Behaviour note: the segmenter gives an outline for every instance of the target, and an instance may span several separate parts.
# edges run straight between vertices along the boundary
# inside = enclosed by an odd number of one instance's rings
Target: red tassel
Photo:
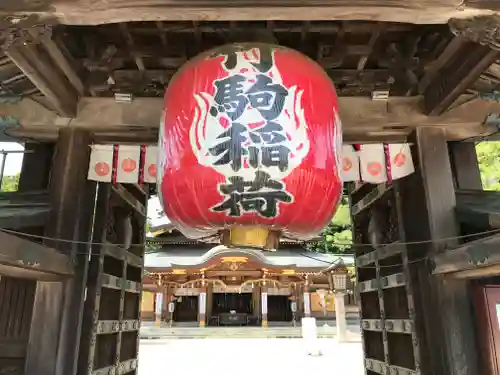
[[[392,170],[390,152],[389,145],[385,143],[383,145],[385,159],[385,163],[387,180],[389,184],[392,184],[393,181],[392,176]]]
[[[141,145],[140,153],[140,157],[139,164],[140,165],[139,172],[139,184],[143,184],[144,182],[144,169],[145,163],[146,149],[146,145]]]
[[[357,161],[358,159],[359,180],[359,183],[363,183],[363,181],[361,171],[361,160],[358,156]],[[360,152],[361,148],[361,145],[359,144],[353,144],[354,149],[356,152]]]
[[[117,183],[117,179],[118,163],[118,158],[119,146],[118,144],[114,144],[113,147],[113,157],[112,176],[112,183],[115,184]]]

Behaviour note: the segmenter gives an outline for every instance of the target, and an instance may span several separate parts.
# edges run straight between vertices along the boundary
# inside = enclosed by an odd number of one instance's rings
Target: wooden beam
[[[44,38],[41,42],[53,61],[65,75],[69,81],[71,85],[75,88],[79,95],[84,95],[86,90],[82,81],[77,73],[72,66],[67,58],[63,53],[56,43],[52,39]]]
[[[123,201],[132,209],[143,218],[146,218],[147,214],[147,211],[143,204],[137,199],[134,196],[124,185],[120,184],[116,184],[112,186],[112,191],[120,197],[122,201]]]
[[[422,78],[419,83],[418,88],[419,93],[423,93],[427,88],[432,81],[437,77],[439,70],[443,68],[450,59],[455,56],[467,41],[464,37],[453,37],[451,41],[447,45],[443,52],[425,68],[425,74]]]
[[[50,209],[47,190],[33,190],[29,192],[8,192],[0,193],[0,228],[17,229],[31,227],[43,227],[48,220]]]
[[[366,46],[368,51],[364,54],[363,55],[358,62],[357,69],[359,71],[363,71],[369,58],[380,35],[380,30],[376,29],[372,34],[369,41],[368,45]]]
[[[168,47],[168,42],[167,38],[166,33],[163,28],[163,23],[160,21],[156,21],[155,24],[158,29],[160,33],[160,37],[162,44],[163,47]]]
[[[203,21],[215,20],[219,21],[280,20],[352,20],[354,14],[357,20],[426,24],[444,24],[451,18],[467,18],[482,14],[491,14],[488,10],[482,11],[465,7],[458,7],[459,2],[440,0],[416,0],[403,4],[398,0],[387,0],[375,3],[371,0],[345,0],[333,2],[326,0],[289,0],[285,2],[271,2],[266,4],[249,0],[238,2],[238,6],[229,6],[225,0],[203,1],[156,0],[143,4],[128,0],[96,0],[89,5],[88,0],[75,0],[58,2],[37,13],[47,17],[56,17],[57,21],[62,24],[91,25],[139,21],[190,21],[194,20]]]
[[[429,117],[423,114],[420,105],[421,97],[393,97],[386,101],[374,101],[366,97],[339,97],[339,105],[343,126],[344,135],[353,139],[376,137],[405,136],[417,127],[437,127],[445,129],[447,140],[460,140],[475,136],[480,136],[494,133],[497,129],[482,124],[489,113],[500,113],[500,103],[478,99],[469,100],[469,95],[460,99],[467,103],[450,110],[438,117]],[[141,139],[141,134],[153,142],[156,136],[163,106],[163,98],[136,98],[129,104],[116,103],[113,98],[82,98],[79,103],[79,110],[77,116],[71,120],[59,116],[53,112],[30,100],[23,100],[16,104],[0,104],[0,110],[3,115],[15,117],[22,126],[22,128],[9,130],[10,135],[19,136],[30,134],[43,139],[53,139],[59,129],[65,127],[83,128],[116,137],[137,137]]]
[[[76,115],[77,97],[66,89],[60,75],[54,66],[49,63],[44,57],[39,54],[34,46],[23,46],[19,47],[11,47],[4,52],[16,65],[49,100],[51,104],[60,115],[64,117],[72,117]]]
[[[433,274],[448,274],[452,277],[457,278],[474,278],[492,276],[497,276],[500,272],[500,252],[497,250],[500,246],[500,235],[495,236],[467,243],[457,248],[449,250],[439,254],[434,255],[432,259],[433,265]]]
[[[470,41],[466,41],[457,49],[455,54],[451,55],[446,63],[435,73],[436,77],[428,85],[423,94],[424,98],[423,103],[426,113],[433,116],[438,116],[445,112],[480,76],[489,66],[497,60],[499,56],[499,52],[490,48],[489,46],[480,45]]]
[[[130,50],[131,53],[134,57],[137,66],[140,71],[145,71],[145,68],[143,60],[135,50],[135,45],[134,40],[131,33],[126,24],[127,23],[120,23],[119,26],[122,33]]]
[[[69,276],[73,275],[73,267],[68,256],[64,255],[53,249],[7,233],[0,231],[0,242],[3,244],[0,252],[0,274],[4,276],[33,279],[43,281],[59,281]]]

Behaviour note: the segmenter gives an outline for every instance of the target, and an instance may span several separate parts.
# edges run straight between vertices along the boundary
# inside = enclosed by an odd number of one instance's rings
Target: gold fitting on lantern
[[[268,229],[261,227],[256,227],[236,226],[238,227],[231,228],[229,241],[231,245],[236,246],[247,246],[262,247],[266,247],[267,242],[270,231]]]

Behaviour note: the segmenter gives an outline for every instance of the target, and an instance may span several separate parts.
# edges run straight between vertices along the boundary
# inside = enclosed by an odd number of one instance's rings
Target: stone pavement
[[[159,339],[157,340],[141,340],[139,355],[139,367],[138,375],[182,374],[191,375],[199,374],[208,375],[233,374],[242,375],[274,375],[278,374],[295,375],[331,373],[354,375],[363,375],[362,348],[360,342],[339,344],[333,339],[318,339],[318,348],[322,351],[322,356],[309,356],[303,340],[299,339],[211,339],[171,340]]]

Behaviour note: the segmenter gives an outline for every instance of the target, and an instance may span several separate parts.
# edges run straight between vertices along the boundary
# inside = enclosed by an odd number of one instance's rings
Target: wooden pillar
[[[295,290],[296,299],[297,303],[297,318],[301,318],[304,317],[304,313],[303,292],[302,288]]]
[[[64,283],[38,283],[35,299],[34,313],[26,363],[26,373],[35,373],[39,375],[72,375],[76,373],[82,322],[83,307],[87,276],[90,246],[86,244],[71,243],[58,241],[46,241],[48,245],[68,255],[75,264],[75,276]],[[51,216],[44,235],[53,238],[76,241],[91,242],[91,229],[96,191],[96,183],[87,180],[91,138],[86,130],[74,128],[67,128],[60,130],[55,152],[50,182]]]
[[[404,234],[406,242],[423,241],[435,241],[408,245],[408,252],[411,264],[411,274],[416,289],[415,308],[419,345],[422,350],[422,359],[421,370],[423,374],[446,375],[470,375],[477,374],[477,355],[471,302],[467,281],[450,279],[431,275],[430,264],[426,259],[435,253],[443,251],[456,244],[456,240],[439,241],[439,239],[458,236],[459,232],[455,217],[455,203],[454,184],[448,149],[444,133],[440,128],[418,128],[409,141],[414,143],[413,152],[416,169],[415,173],[397,183],[397,195],[401,203]]]
[[[213,284],[208,284],[207,289],[207,301],[206,305],[207,305],[206,309],[207,325],[212,315],[213,301]]]
[[[268,327],[268,297],[267,288],[262,286],[261,291],[261,311],[262,315],[261,324],[262,327]]]
[[[253,309],[253,313],[254,317],[261,318],[260,297],[261,299],[261,289],[259,286],[255,285],[252,290]]]

